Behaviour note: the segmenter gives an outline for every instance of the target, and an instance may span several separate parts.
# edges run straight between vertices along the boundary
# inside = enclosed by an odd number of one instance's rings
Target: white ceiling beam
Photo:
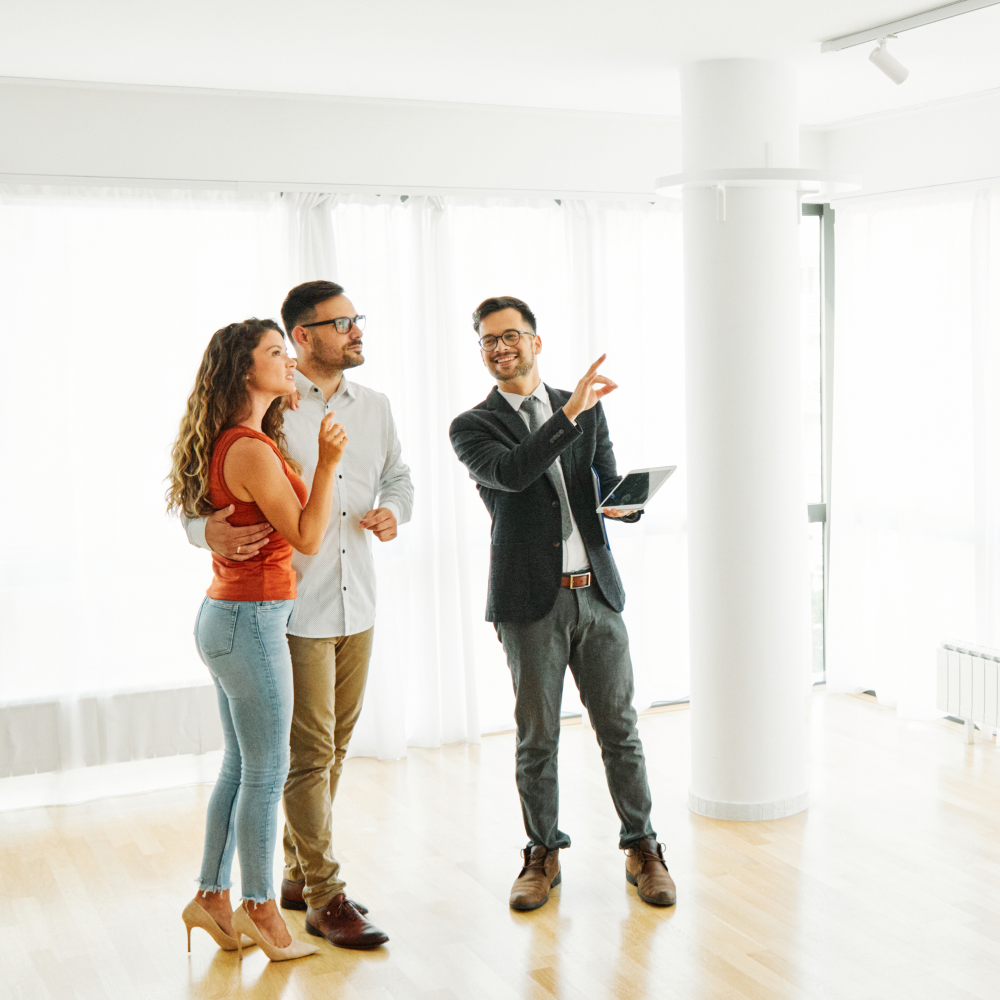
[[[880,25],[858,32],[823,41],[821,47],[821,53],[837,51],[909,30],[997,4],[1000,0],[955,0],[957,1],[901,19]]]

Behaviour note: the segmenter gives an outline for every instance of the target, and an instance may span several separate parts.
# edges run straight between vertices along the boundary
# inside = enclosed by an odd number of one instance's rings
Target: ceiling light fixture
[[[895,35],[889,35],[879,39],[877,48],[870,53],[869,60],[898,86],[908,78],[909,70],[904,66],[888,51],[887,44],[888,38],[895,38]]]
[[[857,45],[890,37],[902,32],[988,7],[996,5],[1000,0],[955,0],[955,1],[914,15],[867,29],[824,41],[821,45],[821,52],[825,53],[842,50]]]

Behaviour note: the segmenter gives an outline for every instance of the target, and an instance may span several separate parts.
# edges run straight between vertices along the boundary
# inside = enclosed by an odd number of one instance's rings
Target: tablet
[[[663,467],[653,467],[633,470],[619,480],[612,490],[604,497],[597,509],[599,513],[605,508],[613,508],[632,512],[642,509],[648,501],[657,492],[676,469],[676,465]]]

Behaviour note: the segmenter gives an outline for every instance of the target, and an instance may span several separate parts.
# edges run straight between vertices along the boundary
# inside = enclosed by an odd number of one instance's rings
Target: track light
[[[909,75],[909,70],[900,63],[887,49],[887,42],[889,37],[896,37],[891,35],[879,39],[878,46],[869,56],[870,61],[894,82],[898,85],[903,83]]]

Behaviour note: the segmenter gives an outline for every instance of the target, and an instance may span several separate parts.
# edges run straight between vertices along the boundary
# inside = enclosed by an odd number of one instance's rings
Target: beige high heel
[[[252,947],[253,942],[243,943],[225,933],[215,920],[196,900],[192,899],[181,914],[187,930],[188,950],[189,954],[191,950],[191,931],[193,927],[200,927],[208,933],[221,949],[228,951],[239,950],[240,946],[247,947]]]
[[[240,936],[245,935],[258,945],[267,956],[270,961],[282,961],[304,957],[318,953],[320,949],[316,946],[299,941],[293,937],[290,945],[284,948],[277,947],[268,942],[257,925],[253,922],[245,908],[243,903],[234,911],[233,920],[233,928]],[[242,960],[242,946],[239,946],[240,957]]]

